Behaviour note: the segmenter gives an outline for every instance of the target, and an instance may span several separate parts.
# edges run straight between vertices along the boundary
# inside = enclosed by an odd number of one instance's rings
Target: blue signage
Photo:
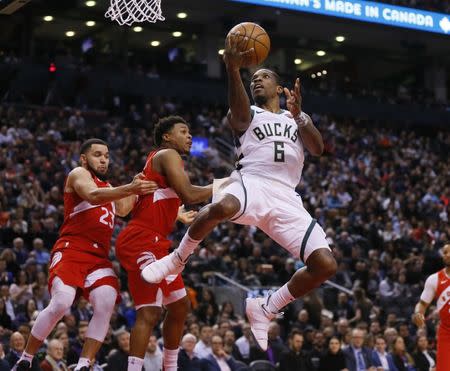
[[[369,1],[357,0],[231,0],[233,1],[280,8],[313,13],[344,18],[348,18],[360,21],[376,23],[387,25],[437,33],[447,35],[450,33],[450,16],[444,13],[439,13]]]
[[[190,154],[194,156],[202,156],[204,155],[204,151],[209,147],[208,144],[208,139],[203,137],[193,137],[192,140],[192,144]]]

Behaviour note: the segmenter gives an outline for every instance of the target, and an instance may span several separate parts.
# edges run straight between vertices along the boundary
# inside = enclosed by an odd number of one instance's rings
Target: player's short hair
[[[170,116],[162,118],[161,118],[155,126],[154,131],[154,142],[156,146],[160,146],[162,144],[163,140],[163,135],[167,133],[173,128],[175,124],[180,123],[184,123],[182,124],[188,125],[188,123],[182,117],[178,116]]]
[[[99,144],[104,145],[108,148],[108,144],[104,141],[100,139],[96,138],[91,138],[82,143],[80,147],[80,154],[86,154],[93,144]]]

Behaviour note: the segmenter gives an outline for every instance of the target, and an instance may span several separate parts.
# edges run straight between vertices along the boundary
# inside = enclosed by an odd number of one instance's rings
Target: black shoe
[[[31,365],[29,361],[23,360],[16,364],[16,365],[14,370],[19,371],[27,371],[31,369]]]

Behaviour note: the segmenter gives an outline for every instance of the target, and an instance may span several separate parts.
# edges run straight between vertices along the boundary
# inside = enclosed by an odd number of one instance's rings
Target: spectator
[[[436,354],[432,351],[427,350],[429,345],[428,340],[426,336],[418,336],[416,343],[416,350],[413,354],[415,365],[417,371],[426,371],[433,370],[436,366]]]
[[[5,359],[8,363],[10,368],[13,368],[19,359],[25,347],[25,340],[23,336],[18,332],[14,332],[10,338],[10,349],[8,353],[5,357]],[[39,366],[36,358],[34,358],[31,367],[30,371],[41,371]]]
[[[0,371],[10,371],[10,366],[6,359],[5,358],[5,354],[4,350],[3,345],[4,344],[0,343]]]
[[[213,331],[211,327],[212,326],[204,325],[200,327],[200,339],[196,345],[194,351],[197,356],[202,359],[207,357],[212,354],[212,350],[211,343],[213,332]]]
[[[380,367],[384,371],[398,371],[397,367],[396,367],[391,353],[386,352],[386,343],[385,339],[381,336],[377,336],[375,343],[375,348],[372,353],[373,365],[379,369]]]
[[[392,352],[393,356],[393,359],[398,371],[414,371],[416,370],[414,366],[414,361],[410,354],[406,351],[406,347],[404,341],[402,337],[398,336],[395,340],[393,344]]]
[[[35,238],[33,241],[33,248],[32,253],[34,253],[37,264],[47,265],[49,261],[50,257],[50,256],[49,252],[45,250],[44,245],[44,241],[40,238]]]
[[[67,371],[69,370],[64,360],[63,361],[64,349],[63,345],[58,339],[53,339],[49,341],[47,348],[47,354],[44,360],[40,364],[42,371]]]
[[[10,315],[7,312],[6,304],[4,299],[0,298],[0,326],[7,329],[11,329],[12,327],[11,328],[12,323]]]
[[[302,349],[304,339],[302,334],[296,330],[293,330],[289,336],[289,350],[282,353],[280,359],[279,365],[279,369],[285,371],[307,371],[311,369],[308,366],[307,360],[308,358],[306,353]]]
[[[233,357],[228,355],[223,348],[223,341],[221,337],[217,335],[212,337],[212,353],[202,360],[202,370],[207,371],[235,371],[241,368],[236,362]]]
[[[179,370],[192,371],[196,371],[201,370],[202,364],[200,359],[196,355],[194,350],[196,342],[196,337],[192,334],[188,333],[183,336],[181,343],[181,347],[178,358],[178,366]]]
[[[309,358],[309,366],[311,370],[318,370],[320,366],[320,360],[322,357],[325,350],[325,344],[326,340],[324,335],[322,331],[317,331],[314,333],[313,342],[313,348],[310,352],[308,356]]]
[[[319,371],[349,371],[346,367],[346,361],[345,356],[341,348],[341,343],[338,337],[333,336],[330,339],[328,346],[328,351],[321,357]]]
[[[120,330],[115,334],[116,340],[117,338],[118,349],[114,350],[109,356],[107,362],[107,371],[122,371],[127,369],[128,365],[128,358],[130,346],[130,333],[125,330]]]
[[[223,338],[224,342],[224,349],[227,354],[231,355],[234,359],[239,361],[243,361],[243,358],[235,342],[235,335],[233,331],[228,329],[225,333]]]
[[[272,322],[269,324],[268,337],[268,347],[266,351],[262,351],[260,347],[256,344],[251,346],[250,351],[250,361],[252,361],[260,359],[267,360],[275,366],[280,360],[282,353],[286,352],[288,349],[283,343],[280,337],[280,326],[276,322]]]
[[[157,343],[157,339],[155,335],[151,335],[149,341],[144,359],[144,371],[158,371],[162,369],[162,353]]]
[[[254,341],[250,326],[247,322],[242,325],[242,331],[243,335],[239,338],[236,341],[236,346],[237,346],[242,357],[245,362],[248,362],[250,355],[250,346],[254,344]]]
[[[370,350],[363,347],[364,339],[364,332],[358,329],[355,329],[352,331],[351,344],[348,348],[344,350],[344,354],[346,359],[346,368],[350,371],[357,371],[366,370],[375,371],[375,368],[373,366],[372,356]]]
[[[28,300],[32,299],[33,296],[32,287],[29,283],[28,277],[26,271],[21,270],[17,273],[15,282],[10,287],[10,293],[12,302],[16,305],[25,305]]]

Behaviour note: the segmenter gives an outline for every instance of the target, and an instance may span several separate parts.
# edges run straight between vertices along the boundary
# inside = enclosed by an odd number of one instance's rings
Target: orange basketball
[[[239,31],[239,40],[238,47],[240,51],[245,51],[253,48],[254,51],[246,55],[243,65],[243,67],[255,66],[262,63],[267,57],[270,50],[270,38],[264,29],[256,23],[248,22],[243,22],[233,27],[228,33],[227,38],[232,34],[236,35]],[[245,37],[249,38],[246,43],[242,42]]]

